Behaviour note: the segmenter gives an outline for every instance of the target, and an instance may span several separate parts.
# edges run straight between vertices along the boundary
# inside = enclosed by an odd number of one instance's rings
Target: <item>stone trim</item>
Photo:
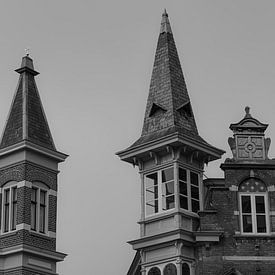
[[[238,191],[238,186],[236,185],[231,185],[229,188],[230,191]]]
[[[222,256],[223,261],[224,260],[233,261],[275,261],[275,257],[273,256]]]

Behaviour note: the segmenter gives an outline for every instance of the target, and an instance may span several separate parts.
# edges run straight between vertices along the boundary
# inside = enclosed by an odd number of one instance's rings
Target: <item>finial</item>
[[[30,54],[30,49],[28,48],[25,49],[26,55],[28,58]]]
[[[250,112],[250,107],[248,106],[246,106],[245,109],[246,114],[245,117],[251,117]]]
[[[162,19],[161,23],[160,34],[165,33],[170,33],[172,34],[171,26],[170,25],[167,12],[165,8],[164,11],[162,15]]]

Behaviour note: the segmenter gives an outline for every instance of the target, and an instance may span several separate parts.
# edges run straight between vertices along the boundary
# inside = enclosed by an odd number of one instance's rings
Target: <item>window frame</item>
[[[34,221],[36,227],[32,228],[32,222],[30,227],[30,231],[33,232],[40,234],[45,235],[48,233],[48,221],[49,215],[48,211],[49,207],[49,190],[46,186],[46,185],[40,182],[33,182],[32,184],[31,191],[36,189],[36,201],[34,202],[35,208],[35,217]],[[44,211],[44,220],[43,224],[44,230],[41,230],[41,212],[41,206],[43,207]],[[41,193],[45,193],[45,201],[42,205],[41,200]],[[33,218],[32,213],[32,209],[31,212],[31,222]],[[32,203],[32,197],[31,199],[31,205]]]
[[[181,180],[179,176],[178,178],[179,186],[179,195],[178,193],[179,199],[179,209],[185,211],[187,211],[194,214],[197,214],[198,211],[201,211],[202,209],[202,193],[201,195],[202,186],[201,173],[199,173],[199,172],[183,166],[179,165],[178,170],[178,175],[180,175],[180,169],[185,170],[186,174],[186,181]],[[186,183],[187,187],[187,196],[180,193],[180,186],[181,182],[182,182]],[[188,209],[184,208],[181,207],[180,198],[181,196],[187,198],[187,201]],[[198,188],[199,198],[200,199],[194,199],[196,198],[192,197],[192,191],[191,193],[192,187]],[[199,204],[199,208],[197,212],[195,212],[192,209],[192,200],[196,200]],[[198,183],[198,185],[192,184],[191,179],[191,173],[193,173],[197,175]]]
[[[145,173],[143,177],[144,191],[144,208],[145,216],[148,217],[163,213],[166,213],[172,211],[176,208],[175,199],[176,201],[176,191],[175,172],[174,165],[164,167],[156,171],[151,171],[147,173]],[[146,177],[147,177],[154,174],[157,174],[157,184],[153,185],[153,187],[148,187],[146,185]],[[163,209],[164,204],[163,199],[174,196],[174,207],[167,209]],[[163,180],[162,171],[167,170],[172,168],[173,174],[173,178],[170,180],[163,182]],[[173,193],[168,195],[164,195],[163,192],[163,185],[164,185],[171,182],[173,182]],[[147,208],[148,202],[152,202],[153,201],[157,201],[157,212],[151,213],[147,213]],[[154,188],[154,187],[157,188],[157,197],[154,193],[155,197],[153,200],[147,200],[147,193],[150,188]]]
[[[268,193],[266,192],[239,192],[239,200],[240,220],[240,226],[241,234],[244,235],[269,235],[270,233],[269,209],[268,204]],[[266,220],[266,232],[257,232],[257,216],[259,213],[257,215],[256,211],[256,196],[260,196],[264,197],[265,212],[264,215]],[[251,209],[252,230],[252,232],[244,232],[243,223],[243,216],[247,213],[243,213],[242,204],[242,196],[246,196],[250,197]],[[263,215],[263,214],[259,214],[261,215]]]
[[[2,200],[1,204],[2,208],[1,213],[1,234],[6,234],[11,232],[16,231],[17,221],[17,217],[18,201],[17,197],[18,193],[18,189],[17,182],[12,181],[7,183],[6,183],[4,187],[2,189]],[[8,191],[8,202],[6,199],[6,195]],[[16,197],[14,197],[14,194],[16,194]],[[7,216],[8,213],[8,218]]]

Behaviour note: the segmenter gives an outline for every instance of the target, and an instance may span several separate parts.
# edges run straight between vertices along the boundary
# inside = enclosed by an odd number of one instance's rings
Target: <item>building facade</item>
[[[35,76],[39,73],[34,70],[32,59],[28,55],[22,58],[21,67],[15,71],[19,74],[19,80],[2,137],[0,144],[0,203],[1,207],[0,218],[0,274],[7,275],[56,275],[56,263],[63,260],[67,254],[56,252],[56,228],[57,206],[57,186],[58,164],[66,159],[67,155],[57,151],[52,138],[35,81]]]
[[[140,226],[140,237],[129,242],[137,252],[127,275],[148,275],[247,274],[275,274],[275,159],[268,159],[269,140],[264,133],[268,125],[260,122],[251,116],[249,108],[245,108],[245,116],[240,122],[229,125],[234,135],[228,139],[233,157],[225,161],[220,167],[224,172],[224,178],[203,179],[204,166],[211,161],[219,159],[226,152],[209,144],[199,135],[169,21],[166,10],[162,16],[160,32],[158,40],[141,137],[132,145],[126,149],[117,153],[121,159],[138,167],[141,178],[141,216],[138,222]]]

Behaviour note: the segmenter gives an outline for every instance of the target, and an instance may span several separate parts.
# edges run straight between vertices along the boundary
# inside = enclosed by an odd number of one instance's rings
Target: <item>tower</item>
[[[166,10],[162,16],[161,26],[157,46],[145,114],[141,137],[130,147],[117,153],[122,160],[138,166],[141,177],[141,201],[140,238],[129,242],[137,252],[134,262],[137,263],[139,258],[141,272],[132,265],[130,274],[155,275],[195,274],[197,263],[197,255],[196,244],[209,237],[216,241],[220,239],[220,232],[203,232],[196,233],[200,223],[199,211],[203,209],[204,203],[203,171],[204,164],[220,158],[224,151],[212,146],[200,137],[197,128],[173,36]]]
[[[22,58],[21,67],[15,71],[20,74],[18,83],[0,144],[0,192],[1,202],[0,255],[0,274],[7,275],[19,274],[30,275],[36,274],[43,275],[56,274],[56,263],[63,260],[67,255],[56,251],[57,184],[58,164],[66,159],[67,155],[57,151],[52,138],[35,81],[35,76],[39,74],[34,69],[32,58],[27,55]]]

